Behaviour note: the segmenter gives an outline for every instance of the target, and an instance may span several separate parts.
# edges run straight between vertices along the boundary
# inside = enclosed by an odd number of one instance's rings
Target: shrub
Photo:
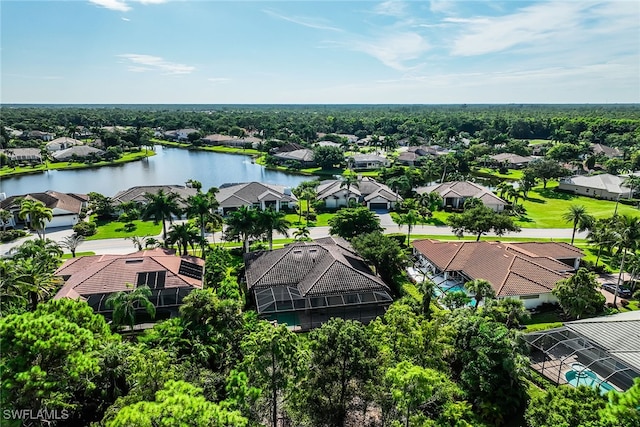
[[[96,234],[97,228],[96,224],[92,222],[88,222],[82,221],[73,226],[73,231],[77,234],[81,236],[90,236]]]
[[[634,294],[633,293],[633,298],[637,300],[640,300],[640,289],[636,290]]]
[[[620,302],[620,303],[622,307],[626,307],[629,306],[629,301],[625,299],[621,299]]]
[[[405,247],[406,247],[406,245],[407,235],[406,235],[402,233],[393,233],[391,234],[387,234],[387,237],[397,241],[400,246]]]
[[[4,243],[9,242],[24,236],[28,235],[28,233],[22,230],[7,230],[5,231],[0,231],[0,242]]]

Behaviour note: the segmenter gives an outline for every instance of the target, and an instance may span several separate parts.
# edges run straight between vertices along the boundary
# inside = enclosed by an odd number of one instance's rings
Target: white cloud
[[[131,10],[131,7],[121,0],[89,0],[89,2],[102,7],[112,10],[116,11],[125,12]]]
[[[397,70],[404,70],[408,69],[404,62],[420,58],[420,56],[431,48],[428,42],[421,36],[414,32],[399,32],[401,33],[390,34],[376,40],[356,41],[352,42],[346,46],[353,50],[363,52],[372,56],[388,66]]]
[[[377,14],[398,17],[404,17],[406,14],[406,5],[404,2],[396,0],[388,0],[384,2],[379,4],[374,8],[374,12]]]
[[[170,0],[133,0],[131,1],[135,1],[144,5],[157,4],[161,4],[166,3]]]
[[[430,0],[430,8],[431,12],[436,13],[442,13],[447,14],[453,11],[455,7],[454,2],[450,0]]]
[[[160,57],[148,55],[136,54],[122,54],[117,56],[128,60],[134,65],[130,65],[129,70],[136,72],[153,71],[151,70],[163,71],[167,74],[189,74],[195,70],[195,67],[167,61]]]
[[[338,32],[342,32],[343,30],[337,27],[332,26],[323,20],[315,19],[317,18],[291,16],[291,17],[282,15],[275,12],[271,10],[265,9],[263,12],[273,17],[297,24],[303,26],[316,29],[333,31]]]
[[[130,19],[123,17],[121,17],[121,20],[128,22],[130,21]]]
[[[210,82],[215,83],[225,83],[230,81],[231,80],[230,78],[220,77],[214,77],[206,79]]]

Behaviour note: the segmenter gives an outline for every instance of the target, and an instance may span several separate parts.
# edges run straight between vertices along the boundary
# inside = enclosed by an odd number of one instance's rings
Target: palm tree
[[[634,253],[640,246],[640,217],[636,217],[629,215],[620,215],[615,220],[615,241],[614,245],[617,246],[619,251],[622,250],[622,257],[620,265],[620,270],[616,286],[616,290],[613,302],[614,306],[617,302],[618,290],[621,284],[622,276],[624,271],[627,252]]]
[[[181,211],[178,203],[181,199],[179,195],[175,193],[166,193],[161,189],[155,194],[146,193],[144,196],[147,202],[143,212],[143,220],[153,219],[156,224],[162,221],[163,229],[163,239],[167,238],[166,221],[172,222],[172,215],[180,215]]]
[[[155,306],[149,300],[152,294],[150,288],[146,285],[136,287],[133,291],[121,291],[110,295],[105,302],[105,307],[113,309],[112,317],[113,323],[117,327],[124,325],[129,326],[132,332],[136,321],[136,312],[139,307],[144,308],[149,315],[154,319],[156,311]],[[127,284],[127,287],[134,287],[130,284]]]
[[[575,237],[576,231],[578,228],[581,232],[587,229],[594,223],[594,218],[588,214],[585,207],[581,205],[571,205],[568,211],[562,217],[565,221],[573,223],[573,229],[571,243],[573,245]]]
[[[249,250],[249,239],[257,234],[257,229],[256,225],[257,221],[257,214],[255,210],[250,209],[245,206],[243,206],[228,215],[226,219],[227,227],[225,234],[225,238],[228,240],[235,240],[240,239],[243,243],[243,249],[246,254]]]
[[[188,255],[188,246],[194,248],[194,244],[200,241],[200,237],[196,228],[192,224],[186,223],[181,224],[173,224],[168,234],[166,239],[169,244],[177,244],[180,255]]]
[[[410,236],[414,226],[423,220],[424,218],[416,209],[411,209],[406,213],[398,215],[397,220],[398,225],[407,225],[407,245],[410,246]]]
[[[12,216],[11,212],[5,209],[0,209],[0,222],[2,222],[2,230],[5,231],[7,226],[8,226],[10,219],[11,221]]]
[[[473,295],[476,302],[474,307],[474,311],[477,309],[481,301],[486,298],[495,298],[495,292],[492,287],[491,283],[483,279],[475,279],[465,283],[464,287]]]
[[[46,260],[35,258],[22,259],[15,265],[16,283],[22,290],[21,295],[28,295],[31,307],[31,310],[35,310],[39,302],[41,302],[51,297],[54,292],[62,283],[62,279],[54,275],[54,271]]]
[[[500,198],[506,198],[511,190],[513,189],[513,186],[509,183],[505,181],[503,181],[498,184],[496,188],[497,193]]]
[[[4,260],[0,260],[0,316],[4,315],[2,312],[5,307],[10,307],[16,304],[21,304],[27,300],[22,293],[22,289],[17,280],[17,276],[15,268],[16,264],[13,262],[9,262]]]
[[[630,175],[623,181],[623,185],[628,186],[630,189],[629,198],[630,200],[633,196],[634,190],[640,188],[640,176],[636,175]]]
[[[315,188],[305,188],[302,193],[300,197],[304,200],[306,201],[307,211],[306,220],[306,224],[308,227],[309,223],[310,212],[312,201],[316,200],[317,196],[317,192],[316,192]]]
[[[598,219],[591,227],[587,236],[588,243],[599,246],[596,260],[594,268],[597,268],[603,247],[606,248],[610,251],[611,246],[614,244],[616,235],[613,230],[612,219]]]
[[[340,185],[340,188],[346,188],[346,195],[347,207],[349,207],[349,199],[351,194],[350,190],[352,187],[359,188],[359,181],[357,175],[350,171],[348,173],[346,172],[342,177]]]
[[[308,227],[304,226],[300,226],[293,234],[294,237],[296,241],[306,241],[310,240],[310,231]]]
[[[138,251],[142,251],[144,247],[146,247],[148,236],[137,236],[133,235],[135,236],[128,236],[124,238],[127,240],[131,240],[134,246]]]
[[[80,244],[84,241],[84,237],[76,233],[73,234],[73,235],[63,238],[59,244],[61,247],[69,249],[74,259],[76,255],[76,250]]]
[[[31,228],[35,229],[41,241],[45,239],[45,230],[46,222],[51,221],[53,217],[52,209],[48,208],[41,202],[37,200],[27,199],[23,199],[20,205],[19,218],[24,220],[28,218],[29,224]]]
[[[272,209],[268,209],[263,211],[259,211],[257,215],[258,224],[257,224],[259,231],[266,233],[269,246],[269,250],[273,250],[273,232],[275,231],[287,237],[289,236],[288,230],[291,225],[291,223],[285,218],[286,214],[280,211],[276,211]]]
[[[430,212],[433,212],[441,208],[443,201],[442,197],[438,193],[434,192],[419,194],[416,199],[419,206],[426,209]]]
[[[205,231],[208,223],[212,223],[218,225],[222,224],[222,217],[215,211],[218,207],[218,203],[214,196],[210,193],[197,193],[197,194],[188,198],[187,201],[186,213],[188,218],[197,218],[200,231],[201,239],[205,240]]]

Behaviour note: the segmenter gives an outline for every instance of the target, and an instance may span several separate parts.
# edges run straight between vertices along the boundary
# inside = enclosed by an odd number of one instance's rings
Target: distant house
[[[90,157],[98,158],[103,156],[105,152],[104,151],[90,146],[84,145],[78,145],[69,148],[54,152],[51,156],[54,161],[68,161],[74,159],[84,159]]]
[[[612,147],[597,143],[598,144],[592,144],[590,147],[592,151],[595,155],[602,155],[609,158],[624,158],[624,153],[620,150],[618,148]]]
[[[23,163],[35,164],[39,164],[43,161],[41,153],[38,148],[11,148],[9,149],[4,149],[0,150],[0,154],[4,154],[12,163],[25,164]]]
[[[193,133],[197,133],[198,131],[197,129],[189,128],[184,129],[170,130],[163,133],[165,139],[173,141],[188,141],[188,135]]]
[[[411,146],[407,148],[407,152],[415,153],[420,156],[441,156],[446,155],[452,152],[451,150],[442,147],[438,145],[432,145],[428,146],[423,145],[419,146]]]
[[[356,254],[348,243],[342,239],[334,238],[326,238],[311,242],[292,244],[282,249],[249,253],[245,255],[246,279],[247,288],[261,318],[286,324],[293,329],[303,331],[319,327],[333,317],[356,320],[366,323],[385,313],[392,300],[390,288],[372,272],[362,258]]]
[[[62,150],[78,145],[83,145],[82,141],[73,138],[65,137],[62,137],[54,139],[46,144],[46,149],[50,152],[54,152]]]
[[[315,145],[322,147],[335,147],[339,148],[342,147],[342,144],[336,142],[323,140],[324,141],[318,141]]]
[[[443,208],[463,209],[464,205],[464,201],[470,198],[476,198],[481,200],[485,206],[489,207],[497,212],[502,212],[507,204],[504,200],[493,194],[487,187],[468,181],[452,181],[425,187],[420,187],[415,190],[418,194],[422,194],[435,192],[441,196],[443,200]]]
[[[271,208],[277,211],[283,209],[294,208],[297,204],[297,199],[291,192],[290,188],[282,186],[269,184],[265,184],[258,182],[248,182],[250,183],[232,184],[225,184],[220,187],[216,197],[219,204],[219,213],[225,215],[243,206],[264,210]]]
[[[629,197],[631,193],[631,189],[622,185],[626,177],[624,177],[608,174],[601,174],[590,176],[577,175],[560,179],[558,189],[568,191],[577,194],[609,200],[615,200],[621,197]]]
[[[378,169],[382,167],[386,167],[391,164],[387,158],[371,154],[355,154],[350,160],[353,170],[361,170]]]
[[[88,196],[83,194],[67,193],[61,193],[53,191],[46,191],[48,192],[30,193],[25,195],[11,196],[0,202],[0,209],[4,209],[9,211],[14,215],[8,224],[11,228],[26,222],[19,218],[18,214],[20,210],[20,203],[22,199],[36,200],[41,202],[47,207],[52,209],[53,219],[45,223],[45,229],[57,227],[70,227],[78,223],[80,214],[83,208],[87,207]]]
[[[250,145],[255,148],[262,140],[258,138],[251,136],[244,137],[240,137],[218,134],[211,134],[202,138],[202,142],[208,145],[218,146],[219,145],[235,147],[244,147]]]
[[[37,130],[31,130],[33,131],[24,132],[21,136],[22,139],[29,140],[38,139],[47,142],[52,141],[54,138],[54,134]]]
[[[300,149],[292,151],[280,151],[273,155],[280,163],[284,163],[288,161],[292,161],[297,162],[303,167],[310,167],[316,165],[314,158],[314,151],[303,147],[303,149]]]
[[[150,300],[156,308],[156,320],[167,318],[178,314],[178,310],[184,298],[195,289],[203,289],[204,260],[188,256],[177,257],[172,250],[157,248],[152,250],[142,251],[126,255],[101,255],[73,258],[66,261],[55,273],[66,282],[53,299],[67,298],[84,300],[97,312],[111,318],[112,308],[107,308],[105,302],[111,294],[122,291],[129,292],[140,286],[146,285],[153,291]],[[144,314],[144,310],[140,310],[140,314]]]
[[[146,194],[156,194],[161,190],[166,194],[174,193],[178,195],[182,201],[178,204],[182,207],[186,206],[184,202],[187,198],[196,194],[197,190],[194,188],[178,185],[151,185],[149,186],[137,186],[118,192],[112,199],[116,205],[122,203],[131,201],[142,204],[146,204],[147,200],[145,197]]]
[[[503,165],[510,169],[521,169],[527,166],[535,158],[528,156],[521,156],[516,154],[510,153],[501,153],[489,157],[497,164]]]
[[[393,192],[387,185],[380,183],[369,177],[358,179],[358,186],[354,185],[350,186],[348,194],[346,187],[342,186],[343,180],[327,180],[320,183],[317,188],[317,200],[324,202],[326,207],[331,209],[335,209],[348,206],[350,202],[364,205],[371,209],[391,209],[395,207],[396,203],[403,200],[400,196]]]
[[[551,293],[558,281],[569,278],[577,268],[584,253],[577,248],[566,243],[548,242],[514,243],[488,242],[446,242],[431,240],[417,240],[412,243],[417,269],[424,272],[436,285],[438,294],[461,289],[463,284],[470,280],[481,279],[489,281],[498,298],[510,297],[522,300],[526,308],[531,309],[543,303],[554,303],[558,301]]]

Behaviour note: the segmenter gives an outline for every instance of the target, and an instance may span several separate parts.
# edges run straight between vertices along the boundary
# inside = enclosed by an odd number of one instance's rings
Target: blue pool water
[[[576,387],[583,385],[598,389],[603,396],[610,391],[615,389],[612,385],[602,379],[594,372],[577,363],[572,365],[572,369],[565,374],[565,378],[570,385]]]

